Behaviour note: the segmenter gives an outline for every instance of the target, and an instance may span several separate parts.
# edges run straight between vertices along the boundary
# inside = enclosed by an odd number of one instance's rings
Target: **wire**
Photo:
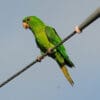
[[[6,80],[0,84],[0,89],[2,87],[15,78],[25,71],[31,67],[33,67],[31,66],[37,63],[37,62],[41,62],[37,59],[35,60],[29,64],[19,71],[17,72]],[[45,58],[48,54],[48,52],[44,53],[41,57],[40,55],[41,60]],[[66,41],[64,40],[67,39],[67,40],[71,38],[75,33],[70,34],[67,38],[65,38],[62,42]],[[53,51],[56,47],[57,47],[63,43],[59,43],[58,45],[53,48],[52,49],[52,53]]]

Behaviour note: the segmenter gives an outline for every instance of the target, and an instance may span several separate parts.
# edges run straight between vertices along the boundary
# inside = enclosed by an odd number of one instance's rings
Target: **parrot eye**
[[[27,18],[27,21],[30,21],[30,18]]]

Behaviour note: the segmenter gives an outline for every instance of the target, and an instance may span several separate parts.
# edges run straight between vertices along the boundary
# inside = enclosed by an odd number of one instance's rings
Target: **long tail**
[[[61,68],[61,69],[66,78],[73,87],[74,83],[74,82],[71,77],[68,71],[68,70],[65,65],[59,67]]]

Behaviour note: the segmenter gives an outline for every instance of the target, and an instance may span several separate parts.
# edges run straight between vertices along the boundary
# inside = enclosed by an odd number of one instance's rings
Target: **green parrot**
[[[23,27],[26,29],[30,29],[34,35],[36,42],[37,46],[40,48],[41,54],[45,53],[46,51],[50,52],[51,49],[56,45],[62,41],[62,40],[59,36],[54,28],[45,24],[44,22],[37,17],[35,16],[27,16],[29,17],[25,17],[22,22],[23,22]],[[66,65],[70,67],[70,68],[74,67],[74,65],[70,59],[69,58],[68,54],[67,54],[64,46],[63,44],[61,45],[55,49],[53,53],[48,54],[48,56],[49,56],[55,60],[58,64],[59,66],[66,78],[73,87],[74,83],[74,82],[71,77],[69,73],[67,67],[66,69]],[[39,57],[39,61],[41,60]]]

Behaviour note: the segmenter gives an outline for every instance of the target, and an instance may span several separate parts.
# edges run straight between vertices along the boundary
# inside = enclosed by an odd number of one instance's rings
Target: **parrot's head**
[[[30,28],[28,29],[32,29],[37,26],[40,25],[44,24],[38,17],[34,16],[27,16],[29,17],[25,17],[22,22],[24,28],[26,29]]]

